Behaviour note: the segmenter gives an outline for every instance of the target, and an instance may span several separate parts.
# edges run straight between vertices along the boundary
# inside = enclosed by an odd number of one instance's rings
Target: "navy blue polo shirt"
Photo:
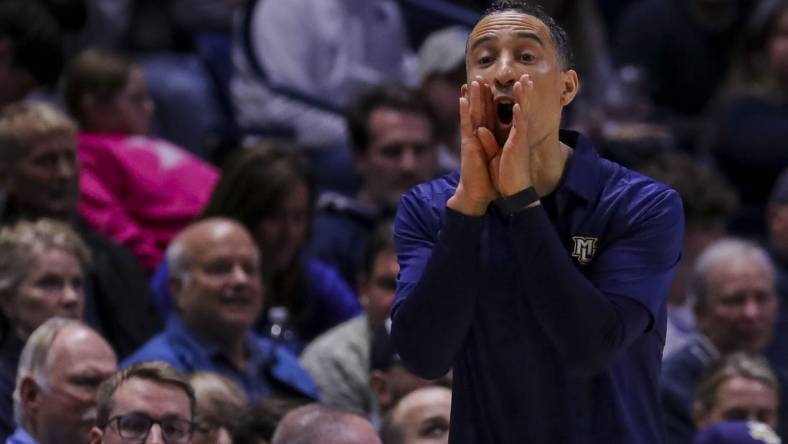
[[[424,378],[435,378],[453,367],[454,381],[450,433],[450,443],[482,443],[663,444],[665,440],[658,381],[666,324],[666,293],[680,257],[684,222],[680,196],[667,186],[599,157],[590,143],[576,132],[561,131],[561,141],[574,149],[558,188],[539,205],[507,216],[491,205],[484,216],[470,217],[446,208],[446,202],[454,193],[460,176],[457,172],[418,186],[403,197],[395,222],[394,237],[400,268],[393,314],[392,338],[406,366]]]

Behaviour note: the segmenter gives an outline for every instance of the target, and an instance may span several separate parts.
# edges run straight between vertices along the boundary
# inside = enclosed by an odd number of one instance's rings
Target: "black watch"
[[[498,199],[494,201],[494,204],[504,215],[511,216],[527,207],[540,199],[540,197],[534,187],[529,187],[510,196]]]

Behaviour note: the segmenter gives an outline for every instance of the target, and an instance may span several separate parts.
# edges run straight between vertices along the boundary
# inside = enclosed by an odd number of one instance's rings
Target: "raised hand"
[[[483,215],[487,207],[499,194],[493,183],[490,172],[490,162],[498,153],[497,146],[493,147],[488,144],[482,144],[480,138],[492,137],[491,129],[495,123],[495,116],[492,99],[492,94],[488,86],[482,84],[478,81],[474,81],[469,85],[463,85],[460,101],[461,141],[461,155],[460,182],[454,196],[446,203],[449,207],[468,215]]]
[[[493,167],[498,173],[498,177],[494,180],[497,189],[502,196],[510,196],[533,185],[531,174],[531,164],[530,149],[528,141],[528,121],[531,111],[530,107],[533,84],[528,74],[524,74],[513,86],[514,99],[512,125],[508,138],[505,143],[498,160],[493,159],[494,163],[500,163]]]
[[[512,90],[514,103],[513,108],[512,126],[502,149],[498,145],[494,133],[497,123],[491,88],[478,79],[463,87],[460,102],[461,132],[461,155],[460,182],[456,193],[448,202],[448,206],[468,215],[479,215],[484,213],[490,202],[501,196],[509,196],[532,186],[530,153],[528,141],[528,122],[533,84],[528,74],[524,74],[513,86]]]

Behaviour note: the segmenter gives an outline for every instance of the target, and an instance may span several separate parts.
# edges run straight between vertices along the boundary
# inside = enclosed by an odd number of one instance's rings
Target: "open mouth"
[[[505,126],[512,124],[513,114],[513,109],[514,103],[507,100],[497,102],[496,107],[496,112],[499,123]]]

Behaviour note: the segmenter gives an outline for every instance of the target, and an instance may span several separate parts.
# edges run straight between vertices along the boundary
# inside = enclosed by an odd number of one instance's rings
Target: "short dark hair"
[[[29,0],[0,1],[0,39],[9,39],[14,47],[13,64],[28,71],[37,82],[41,84],[54,85],[58,79],[63,68],[65,56],[61,29],[50,11],[38,2]]]
[[[114,396],[120,386],[127,381],[136,378],[162,384],[172,385],[182,389],[189,399],[191,416],[190,420],[194,419],[196,408],[196,399],[194,390],[185,375],[172,365],[163,361],[147,361],[138,363],[117,372],[99,386],[96,398],[97,404],[97,417],[96,424],[102,428],[108,426],[109,416],[114,405]]]
[[[509,11],[512,11],[532,16],[543,22],[548,28],[562,66],[566,70],[571,69],[573,65],[573,59],[568,36],[565,30],[548,14],[544,10],[541,6],[527,2],[523,0],[496,0],[483,14],[480,20],[491,15]]]
[[[357,96],[346,111],[346,118],[351,138],[353,151],[357,154],[362,154],[366,152],[370,140],[369,119],[374,110],[383,108],[398,111],[422,115],[427,118],[430,124],[432,137],[437,137],[437,115],[432,107],[420,91],[405,86],[394,84],[384,84],[370,89]]]

